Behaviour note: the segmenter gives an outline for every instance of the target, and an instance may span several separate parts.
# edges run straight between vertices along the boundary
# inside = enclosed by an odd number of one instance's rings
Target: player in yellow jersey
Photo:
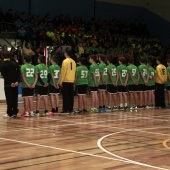
[[[165,90],[164,92],[166,81],[167,83],[167,73],[166,68],[162,63],[162,58],[160,57],[158,57],[156,61],[157,65],[158,64],[156,68],[155,83],[156,90],[155,91],[155,104],[156,108],[165,108]]]
[[[61,76],[60,85],[62,85],[63,105],[63,111],[60,113],[71,113],[73,112],[74,98],[74,83],[75,79],[76,65],[75,61],[71,58],[72,54],[72,52],[70,48],[66,48],[64,55],[66,59],[62,61]]]

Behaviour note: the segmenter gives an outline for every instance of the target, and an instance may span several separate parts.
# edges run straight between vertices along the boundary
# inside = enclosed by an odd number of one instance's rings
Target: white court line
[[[83,155],[95,157],[100,158],[111,160],[116,161],[128,163],[132,163],[129,161],[124,160],[108,157],[102,156],[94,154],[87,153],[78,151],[71,150],[62,148],[58,148],[56,147],[50,146],[39,144],[28,142],[27,142],[16,140],[5,138],[0,138],[0,140],[3,140],[13,142],[24,144],[35,146],[40,147],[52,149],[57,150],[69,152]],[[163,169],[161,170],[165,170],[167,169]]]
[[[125,130],[127,131],[114,132],[116,133],[109,134],[104,136],[98,140],[97,144],[100,149],[105,152],[108,153],[108,154],[118,158],[118,159],[126,161],[130,161],[128,162],[130,163],[143,166],[152,168],[162,170],[170,170],[168,169],[167,169],[159,167],[154,166],[147,164],[142,163],[128,159],[117,155],[112,153],[105,149],[102,145],[102,141],[103,139],[113,135],[122,133],[127,132],[129,132],[129,130]]]

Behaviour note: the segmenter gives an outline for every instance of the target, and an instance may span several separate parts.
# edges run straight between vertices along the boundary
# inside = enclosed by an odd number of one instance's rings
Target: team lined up
[[[107,58],[103,55],[95,56],[97,55],[89,55],[89,61],[91,64],[89,69],[84,65],[86,61],[84,58],[79,58],[75,73],[71,72],[73,66],[71,62],[64,67],[64,70],[68,70],[67,75],[71,77],[75,76],[74,81],[78,95],[78,110],[75,112],[88,112],[86,95],[89,87],[91,98],[91,105],[90,112],[102,112],[120,109],[120,110],[129,109],[127,108],[133,109],[155,107],[160,107],[164,108],[165,106],[164,86],[167,80],[167,73],[170,74],[170,67],[166,68],[161,62],[159,58],[157,60],[158,67],[157,65],[156,71],[152,66],[151,60],[146,63],[145,57],[140,57],[140,64],[138,67],[133,64],[133,58],[128,58],[128,66],[126,66],[126,61],[125,57],[118,58],[119,66],[112,65],[113,58],[110,54]],[[34,116],[33,107],[33,102],[34,88],[36,87],[37,96],[36,111],[36,115],[39,115],[41,97],[43,97],[45,109],[44,113],[45,115],[58,113],[60,87],[62,84],[61,70],[57,63],[57,57],[53,55],[50,59],[51,65],[49,68],[43,63],[45,58],[41,55],[38,59],[39,64],[36,66],[31,65],[31,57],[25,57],[25,64],[21,68],[23,97],[24,97],[24,110],[23,116]],[[51,107],[51,112],[48,111],[48,94],[50,95]],[[167,91],[169,92],[170,81],[168,77]],[[108,93],[108,103],[106,99],[106,89]],[[63,112],[73,112],[72,108]],[[97,59],[99,60],[99,64],[96,63]],[[127,92],[129,92],[129,101],[127,93]],[[168,63],[170,66],[170,61]]]

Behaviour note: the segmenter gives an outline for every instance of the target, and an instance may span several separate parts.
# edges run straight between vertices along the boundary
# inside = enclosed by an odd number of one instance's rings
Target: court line
[[[102,141],[106,138],[113,135],[122,133],[127,132],[129,132],[129,130],[124,130],[126,131],[122,131],[109,134],[104,136],[97,141],[97,144],[100,149],[105,152],[108,153],[108,154],[113,156],[117,158],[123,160],[131,162],[130,163],[143,166],[157,169],[162,170],[170,170],[168,169],[167,169],[159,167],[154,166],[147,164],[142,163],[128,159],[117,155],[110,152],[102,146]]]
[[[75,153],[83,155],[95,157],[100,158],[111,160],[116,161],[128,163],[130,164],[132,162],[128,161],[119,159],[103,156],[102,156],[94,154],[87,153],[78,151],[71,150],[62,148],[59,148],[51,146],[39,144],[28,142],[27,142],[16,140],[5,138],[0,138],[0,140],[8,141],[13,142],[24,144],[35,146],[40,147],[47,148],[51,149],[64,151],[68,152]],[[164,170],[168,170],[166,169],[161,169]]]
[[[168,149],[170,150],[170,147],[166,145],[168,144],[167,143],[168,141],[169,143],[170,139],[166,139],[168,140],[163,141],[163,146]]]

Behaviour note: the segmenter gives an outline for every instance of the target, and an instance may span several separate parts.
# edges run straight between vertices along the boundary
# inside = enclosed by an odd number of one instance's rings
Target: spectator
[[[25,49],[24,47],[22,51],[23,57],[27,56],[31,56],[31,57],[35,55],[34,51],[32,50],[30,44],[29,43],[25,43]]]

